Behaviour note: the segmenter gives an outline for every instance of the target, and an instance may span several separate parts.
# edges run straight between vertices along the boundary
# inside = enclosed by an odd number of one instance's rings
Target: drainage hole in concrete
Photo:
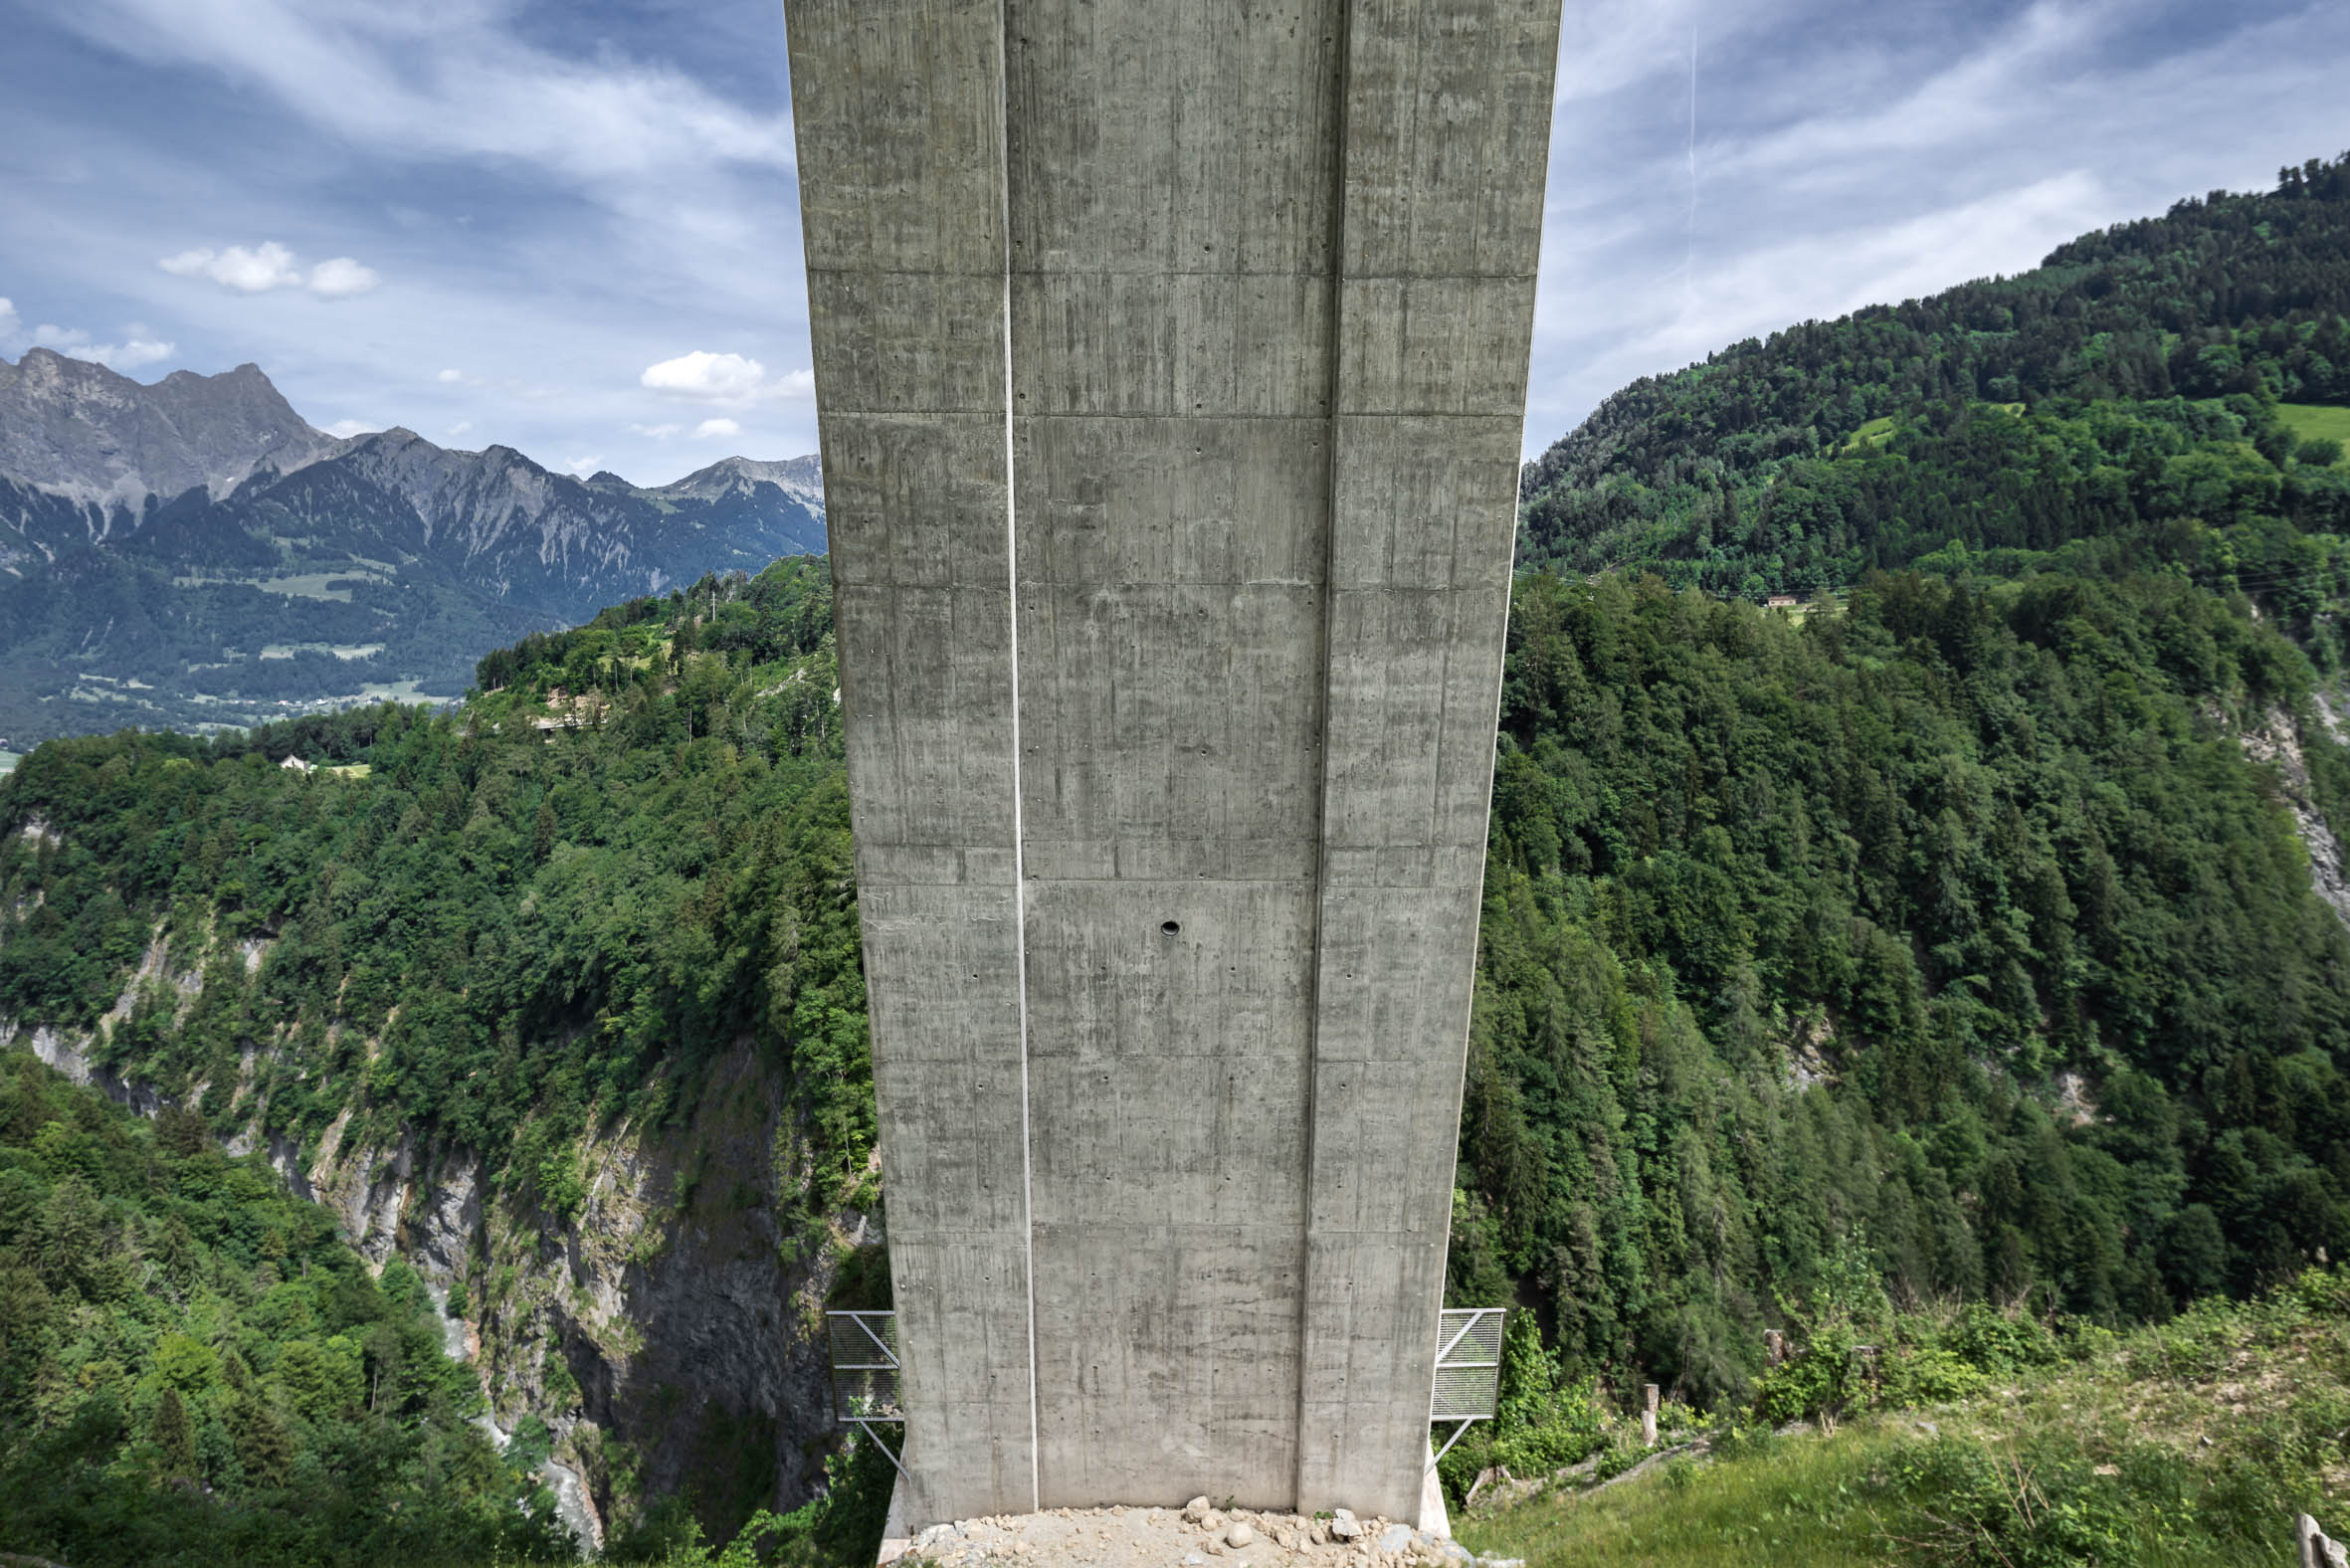
[[[1171,937],[1179,934],[1181,928],[1178,921],[1171,919],[1163,922],[1160,928],[1162,934]]]

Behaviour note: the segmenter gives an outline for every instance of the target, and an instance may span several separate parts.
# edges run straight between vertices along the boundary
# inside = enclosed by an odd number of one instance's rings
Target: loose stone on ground
[[[921,1532],[900,1562],[950,1568],[1019,1565],[1023,1568],[1473,1568],[1476,1560],[1459,1544],[1383,1518],[1359,1520],[1345,1511],[1318,1517],[1241,1508],[1221,1509],[1199,1496],[1181,1510],[1155,1507],[1056,1509],[1034,1514],[984,1517],[933,1526]]]

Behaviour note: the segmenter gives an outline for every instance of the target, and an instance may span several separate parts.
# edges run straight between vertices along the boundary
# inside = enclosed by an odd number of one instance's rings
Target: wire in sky
[[[1694,248],[1697,229],[1697,157],[1696,150],[1698,72],[1696,23],[1692,17],[1689,39],[1688,120],[1686,150],[1688,193],[1684,261],[1684,312],[1693,307]]]

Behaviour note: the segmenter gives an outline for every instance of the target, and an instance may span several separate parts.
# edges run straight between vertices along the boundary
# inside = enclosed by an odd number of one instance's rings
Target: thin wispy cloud
[[[89,0],[75,7],[18,8],[0,64],[1,344],[13,357],[34,339],[25,322],[139,323],[140,331],[46,328],[59,348],[147,374],[258,361],[313,421],[368,414],[659,483],[724,448],[771,459],[815,450],[809,357],[782,21],[772,0]],[[2350,147],[2350,8],[2272,0],[2214,7],[2177,0],[1991,0],[1858,9],[1817,0],[1580,0],[1565,11],[1526,444],[1538,452],[1622,383],[1790,323],[2027,266],[2079,230],[2159,210],[2184,193],[2264,183],[2278,164]]]
[[[2350,105],[2336,86],[2350,55],[2350,14],[2337,7],[2252,3],[2231,8],[2112,3],[1933,6],[1864,13],[1813,5],[1619,5],[1570,7],[1555,126],[1526,442],[1538,452],[1620,385],[1793,323],[1928,294],[1983,275],[2023,271],[2081,231],[2160,211],[2184,194],[2267,185],[2279,164],[2350,147]],[[1692,96],[1690,37],[1702,40],[1702,103]]]
[[[304,119],[359,142],[403,144],[425,154],[523,159],[573,181],[630,182],[651,173],[729,161],[788,171],[793,157],[788,114],[745,111],[676,69],[622,59],[581,61],[523,41],[515,32],[517,7],[460,1],[398,6],[339,0],[86,0],[69,18],[94,41],[165,65],[206,65],[272,94]]]

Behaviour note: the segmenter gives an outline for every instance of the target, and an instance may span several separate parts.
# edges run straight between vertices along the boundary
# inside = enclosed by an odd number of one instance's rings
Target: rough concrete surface
[[[1553,0],[788,0],[794,107],[903,1392],[911,1522],[1112,1502],[1172,1503],[1196,1492],[1258,1506],[1414,1515],[1420,1498],[1476,926],[1558,16]]]

